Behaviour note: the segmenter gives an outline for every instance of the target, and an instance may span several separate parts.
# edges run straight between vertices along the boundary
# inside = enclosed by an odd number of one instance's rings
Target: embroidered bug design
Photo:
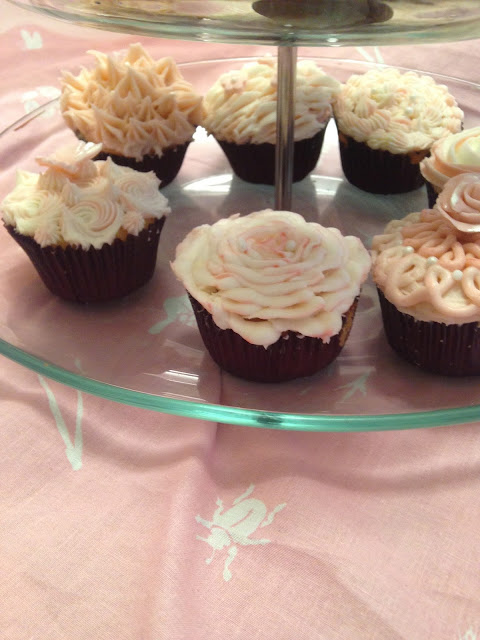
[[[229,581],[232,577],[230,566],[237,554],[239,546],[260,545],[265,545],[271,542],[268,538],[249,538],[255,531],[272,523],[275,515],[285,507],[286,503],[278,504],[267,516],[267,507],[261,500],[254,498],[249,498],[256,485],[250,485],[246,491],[233,501],[233,506],[225,511],[222,500],[218,497],[216,501],[217,508],[214,512],[211,521],[206,520],[199,515],[196,516],[196,521],[210,530],[210,534],[207,538],[197,535],[196,539],[206,542],[212,547],[213,552],[205,561],[207,565],[213,561],[216,551],[227,550],[223,573],[224,580]]]

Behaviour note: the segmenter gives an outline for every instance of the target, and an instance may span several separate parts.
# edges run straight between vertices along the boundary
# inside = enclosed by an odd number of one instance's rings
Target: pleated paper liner
[[[102,150],[94,159],[97,160],[105,160],[110,156],[115,164],[128,167],[138,171],[145,172],[153,171],[159,180],[161,181],[160,188],[164,188],[174,180],[178,174],[181,168],[189,145],[191,140],[182,144],[166,148],[161,157],[154,155],[146,155],[139,161],[132,157],[113,154]],[[84,142],[88,142],[77,130],[75,133],[76,137]]]
[[[391,303],[386,299],[382,292],[378,291],[385,333],[388,341],[393,350],[410,363],[424,370],[437,374],[448,376],[473,376],[480,375],[480,329],[477,322],[468,323],[460,325],[420,321],[407,314],[401,312]]]
[[[254,144],[250,143],[238,144],[222,140],[216,140],[224,152],[235,174],[243,180],[250,183],[271,185],[275,185],[275,153],[276,145],[270,143]],[[295,142],[294,147],[293,182],[298,182],[302,180],[314,170],[319,160],[325,134],[325,127],[313,137]]]
[[[414,152],[407,154],[395,154],[385,150],[375,149],[370,148],[366,143],[359,142],[339,131],[339,145],[342,168],[346,178],[353,185],[367,192],[377,194],[392,194],[409,192],[421,187],[425,183],[419,168],[419,163],[429,152],[429,150]]]
[[[327,343],[318,338],[302,336],[290,331],[267,348],[249,343],[231,329],[220,329],[214,322],[211,314],[193,297],[189,296],[201,336],[210,355],[220,368],[235,376],[251,381],[269,383],[283,382],[297,378],[313,375],[333,362],[342,350],[350,332],[357,305],[358,297],[343,317],[342,330]]]
[[[6,225],[6,229],[27,254],[45,285],[54,294],[64,299],[81,303],[98,303],[122,297],[139,288],[151,279],[155,269],[159,239],[165,218],[150,223],[137,237],[129,233],[125,240],[115,239],[112,244],[104,244],[99,250],[92,247],[87,249],[68,247],[64,248],[52,246],[42,247],[32,238],[19,233],[10,225]]]

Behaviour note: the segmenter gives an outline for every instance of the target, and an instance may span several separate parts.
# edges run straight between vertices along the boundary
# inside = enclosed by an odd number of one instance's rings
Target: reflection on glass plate
[[[75,0],[10,0],[13,4],[84,26],[136,34],[213,42],[257,44],[320,46],[392,44],[462,40],[476,37],[480,26],[480,0],[437,0],[430,2],[423,0]]]
[[[163,412],[235,424],[283,429],[330,431],[412,428],[475,421],[480,415],[480,394],[478,379],[445,379],[424,373],[401,361],[389,348],[383,334],[376,291],[371,281],[364,286],[352,332],[342,354],[332,365],[315,376],[281,385],[260,385],[240,380],[221,372],[205,351],[185,292],[169,268],[176,246],[191,228],[238,212],[247,213],[274,205],[274,188],[266,186],[250,185],[234,177],[218,144],[199,130],[177,179],[164,190],[172,209],[161,236],[157,268],[153,280],[140,291],[118,302],[96,306],[81,306],[57,300],[42,286],[29,260],[4,229],[0,229],[0,248],[3,268],[0,283],[0,353],[44,375],[102,397]],[[293,187],[293,209],[309,220],[340,228],[343,233],[358,236],[368,247],[372,236],[382,230],[388,221],[427,206],[425,188],[407,194],[383,196],[369,195],[349,185],[342,177],[334,122],[329,124],[320,161],[314,173]],[[36,171],[35,156],[48,154],[74,137],[64,124],[55,103],[49,103],[11,126],[0,137],[0,154],[12,163],[0,176],[0,199],[12,188],[16,167]],[[478,86],[458,79],[435,77],[449,86],[465,112],[465,127],[479,124]],[[246,61],[238,59],[182,65],[185,78],[203,83],[202,91],[222,72]],[[367,70],[368,63],[317,59],[324,69],[341,80],[354,72]]]

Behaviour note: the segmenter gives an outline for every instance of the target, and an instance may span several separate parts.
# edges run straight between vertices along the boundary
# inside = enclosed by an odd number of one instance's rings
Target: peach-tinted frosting
[[[253,62],[246,63],[241,69],[223,73],[205,95],[204,104],[206,113],[204,123],[205,128],[218,139],[239,144],[251,143],[256,144],[266,143],[275,144],[276,137],[277,66],[274,59],[266,57]],[[294,140],[300,140],[312,137],[325,127],[332,113],[332,100],[340,88],[340,83],[326,74],[312,61],[299,61],[297,65],[294,128]]]
[[[103,54],[97,51],[89,51],[95,58],[96,64],[93,69],[83,68],[77,76],[67,72],[62,73],[61,111],[67,125],[84,139],[91,142],[102,143],[104,151],[138,160],[147,155],[161,156],[166,148],[183,144],[192,139],[196,126],[202,122],[202,97],[196,94],[191,84],[184,79],[172,58],[168,57],[155,61],[146,52],[140,44],[132,44],[124,57]]]
[[[352,75],[343,86],[334,106],[335,119],[339,130],[359,142],[364,142],[373,149],[387,150],[393,153],[405,153],[429,149],[434,141],[446,135],[460,131],[463,117],[463,113],[446,86],[435,83],[432,77],[410,71],[403,73],[393,68],[368,70],[364,75]]]
[[[325,342],[341,331],[342,315],[350,308],[369,272],[370,256],[358,238],[351,236],[342,236],[339,230],[308,222],[300,215],[292,212],[267,209],[241,217],[237,214],[210,225],[202,225],[192,230],[177,248],[172,268],[189,293],[212,315],[215,323],[222,329],[232,329],[250,343],[266,347],[279,339],[285,331],[293,331],[301,335],[321,338]]]
[[[440,192],[448,179],[461,173],[480,172],[480,126],[461,131],[457,133],[445,136],[434,143],[430,151],[430,155],[420,162],[420,170],[425,179],[435,187],[436,191]]]
[[[92,161],[101,149],[101,145],[80,143],[60,149],[54,156],[36,158],[39,165],[46,168],[41,174],[24,171],[17,171],[16,186],[0,205],[5,224],[13,226],[19,233],[32,237],[42,246],[77,246],[86,249],[92,247],[97,248],[127,234],[137,235],[151,220],[161,218],[169,213],[168,201],[159,191],[159,181],[153,172],[144,173],[114,164],[110,158],[105,161]]]
[[[434,209],[428,209],[407,215],[404,219],[390,222],[383,233],[374,237],[372,245],[373,267],[373,278],[388,300],[400,310],[420,320],[441,322],[447,324],[460,324],[480,321],[480,175],[462,174],[448,181]]]

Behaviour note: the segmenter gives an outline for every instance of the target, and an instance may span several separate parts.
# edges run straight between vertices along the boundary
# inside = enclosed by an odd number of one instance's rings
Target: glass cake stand
[[[334,123],[329,125],[320,162],[312,175],[297,185],[291,184],[294,72],[298,46],[384,45],[462,40],[475,37],[480,27],[480,0],[263,0],[8,0],[18,6],[82,26],[174,39],[278,46],[279,65],[276,188],[247,185],[234,177],[218,145],[199,129],[177,180],[165,189],[173,210],[162,232],[157,269],[153,281],[141,291],[117,303],[94,308],[80,307],[59,301],[40,286],[37,275],[20,249],[12,242],[7,233],[0,233],[0,246],[7,269],[0,290],[0,353],[42,374],[76,388],[126,404],[153,409],[162,412],[248,426],[311,431],[340,431],[406,429],[472,422],[480,419],[480,393],[477,379],[447,379],[430,376],[397,359],[384,340],[376,293],[370,281],[364,286],[353,329],[342,355],[327,369],[314,377],[280,385],[260,385],[241,381],[221,372],[205,353],[185,294],[169,269],[175,246],[193,226],[238,212],[245,213],[267,207],[293,209],[308,218],[358,236],[366,243],[390,220],[426,205],[425,189],[402,196],[374,196],[357,191],[342,178]],[[0,176],[1,192],[12,188],[14,166],[35,169],[34,156],[51,151],[70,137],[54,102],[36,110],[0,134],[0,152],[13,159],[11,168]],[[479,124],[478,84],[431,74],[449,86],[466,114],[465,127]],[[246,60],[208,61],[181,65],[183,74],[201,91],[199,78],[206,89],[221,73]],[[341,80],[371,67],[368,63],[316,58],[324,70]]]
[[[307,431],[343,431],[405,429],[471,422],[480,419],[480,389],[477,378],[450,379],[427,374],[400,360],[389,348],[384,338],[376,292],[371,281],[364,286],[353,329],[345,348],[334,363],[315,376],[279,385],[250,383],[221,372],[204,350],[185,292],[169,267],[176,245],[192,227],[238,212],[244,213],[273,206],[275,196],[274,187],[249,185],[234,177],[218,144],[199,128],[178,178],[164,190],[172,209],[161,235],[157,267],[153,280],[140,291],[117,302],[98,306],[82,306],[55,299],[41,284],[28,258],[4,230],[0,228],[0,247],[3,268],[0,283],[0,353],[48,377],[90,393],[123,403],[168,413],[240,425]],[[308,178],[292,186],[292,208],[309,220],[340,228],[343,233],[357,235],[368,247],[372,236],[383,229],[388,220],[427,206],[425,187],[405,195],[380,196],[363,193],[342,179],[335,124],[329,123],[318,168]],[[13,187],[15,167],[36,171],[35,155],[45,155],[75,138],[62,120],[55,100],[22,118],[0,134],[0,156],[11,158],[11,166],[0,175],[0,195]],[[464,111],[466,128],[480,123],[479,85],[465,80],[431,74],[439,82],[447,84]],[[222,72],[242,65],[247,59],[224,59],[179,65],[183,75],[203,92]],[[353,73],[361,73],[375,65],[366,62],[316,57],[319,66],[342,81]]]
[[[10,0],[13,4],[80,25],[114,31],[187,40],[252,44],[311,46],[371,45],[450,41],[472,38],[480,29],[480,0],[334,0],[16,0]]]

